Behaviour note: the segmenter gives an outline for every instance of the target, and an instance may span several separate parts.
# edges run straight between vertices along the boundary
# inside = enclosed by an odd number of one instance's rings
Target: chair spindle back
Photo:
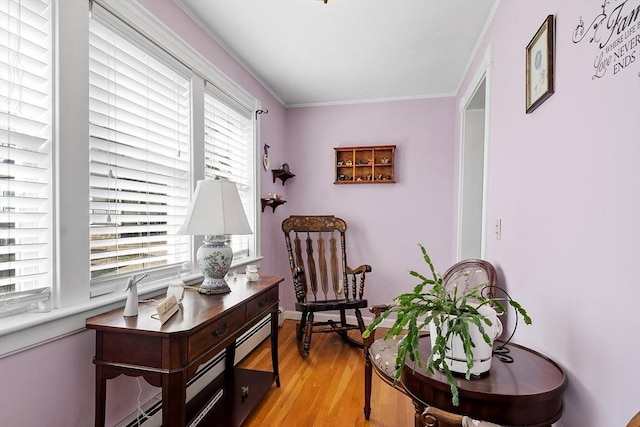
[[[282,229],[285,234],[285,240],[291,269],[293,274],[295,291],[298,302],[305,302],[309,299],[314,301],[362,299],[365,278],[361,277],[361,286],[358,290],[355,275],[353,279],[352,289],[350,293],[347,275],[349,271],[347,261],[345,237],[347,226],[345,221],[334,216],[292,216],[283,222]]]

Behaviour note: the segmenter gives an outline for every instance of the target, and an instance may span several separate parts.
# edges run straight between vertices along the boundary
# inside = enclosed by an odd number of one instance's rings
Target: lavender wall
[[[95,334],[91,332],[81,332],[5,358],[0,359],[0,413],[2,418],[0,425],[18,427],[66,427],[74,426],[81,427],[93,425],[94,419],[94,409],[95,371],[92,362],[95,352]],[[108,398],[108,416],[107,425],[112,425],[131,414],[141,391],[141,403],[147,402],[151,396],[159,391],[140,379],[140,388],[133,378],[121,376],[108,382],[107,390]]]
[[[452,263],[451,252],[454,217],[452,210],[454,195],[452,167],[454,147],[453,143],[455,111],[453,98],[321,107],[298,108],[288,111],[286,124],[287,158],[297,177],[287,182],[286,197],[290,201],[276,212],[280,219],[293,214],[333,214],[346,220],[349,227],[348,234],[349,264],[355,266],[364,263],[372,265],[373,271],[367,278],[366,296],[371,304],[386,303],[399,293],[412,289],[416,282],[407,274],[410,269],[422,269],[423,264],[418,246],[420,242],[429,249],[437,265],[444,269]],[[396,184],[371,184],[335,185],[335,156],[333,147],[396,144],[395,170]],[[284,296],[285,307],[292,307],[293,293]],[[286,253],[281,246],[279,250],[286,262]],[[292,283],[287,276],[287,286]]]
[[[508,289],[531,311],[535,325],[519,329],[515,340],[555,358],[566,370],[568,378],[563,426],[623,426],[639,408],[640,396],[640,324],[636,306],[640,296],[640,125],[640,54],[635,46],[635,63],[614,75],[611,67],[603,78],[592,79],[594,59],[600,50],[586,41],[575,44],[570,39],[581,15],[587,24],[601,11],[599,1],[503,1],[475,60],[478,64],[489,44],[494,48],[488,218],[489,231],[497,218],[503,218],[503,240],[489,239],[486,257],[497,265]],[[203,33],[170,0],[145,0],[140,2],[230,77],[263,102],[270,114],[261,116],[262,141],[271,145],[272,166],[287,161],[297,175],[284,186],[272,183],[270,171],[261,171],[262,193],[281,192],[289,202],[275,211],[262,213],[262,247],[265,257],[262,271],[288,276],[288,269],[279,224],[289,214],[334,213],[348,220],[352,236],[350,260],[374,265],[366,294],[372,303],[386,302],[414,284],[405,271],[422,266],[416,243],[426,244],[441,270],[453,261],[457,192],[457,102],[454,98],[285,110],[257,81]],[[93,332],[83,332],[0,360],[0,410],[3,426],[84,426],[93,424]],[[532,115],[524,115],[524,48],[547,14],[556,14],[558,27],[556,93]],[[397,144],[397,185],[333,185],[333,149],[336,145]],[[132,411],[138,389],[135,379],[121,377],[109,384],[109,417],[112,424]],[[281,294],[285,306],[292,307],[289,278]],[[143,401],[154,391],[143,383]],[[628,0],[627,12],[639,2]],[[476,63],[467,75],[469,80],[475,73]],[[640,22],[635,22],[636,34],[640,33]]]
[[[636,14],[633,25],[611,38],[621,38],[630,49],[622,58],[632,54],[636,60],[621,71],[609,66],[603,76],[594,78],[596,58],[601,52],[596,43],[589,43],[592,32],[582,42],[574,43],[571,38],[581,18],[587,27],[601,11],[602,1],[502,1],[476,59],[477,64],[490,44],[493,48],[494,57],[491,99],[491,124],[488,229],[492,230],[497,219],[502,218],[502,239],[488,238],[487,256],[500,270],[505,284],[516,298],[528,308],[534,320],[533,326],[519,328],[514,340],[547,354],[563,366],[568,377],[563,426],[624,426],[640,408],[640,319],[637,306],[640,299],[640,33],[640,20]],[[556,15],[556,93],[531,115],[524,114],[524,48],[548,14]],[[621,8],[620,19],[629,15],[640,3],[630,0]],[[605,41],[607,31],[604,23],[596,38]],[[607,11],[626,2],[610,1]],[[475,74],[476,63],[467,78]],[[465,94],[468,80],[460,91]]]

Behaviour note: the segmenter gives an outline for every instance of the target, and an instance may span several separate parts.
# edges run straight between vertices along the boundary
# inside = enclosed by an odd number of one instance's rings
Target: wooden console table
[[[138,316],[124,318],[122,308],[86,319],[87,328],[96,330],[96,357],[95,425],[103,427],[105,419],[106,381],[121,374],[144,377],[147,382],[162,389],[162,422],[165,427],[189,425],[211,398],[223,388],[223,395],[199,425],[208,426],[240,426],[275,381],[280,386],[278,364],[278,287],[283,278],[274,276],[261,277],[258,282],[247,282],[244,275],[239,275],[237,281],[230,283],[231,292],[223,295],[203,295],[192,289],[186,290],[180,311],[163,325],[151,316],[155,311],[155,304],[140,304]],[[273,372],[253,371],[234,367],[235,340],[270,313],[272,362]],[[225,371],[186,404],[186,385],[201,365],[223,350],[225,350]],[[248,385],[248,395],[241,390]]]
[[[459,390],[460,405],[456,407],[452,405],[450,388],[445,375],[439,371],[429,374],[421,368],[413,369],[413,365],[405,365],[402,372],[401,379],[402,384],[416,406],[416,427],[422,426],[421,414],[428,405],[461,415],[506,426],[520,426],[539,427],[548,426],[560,419],[562,412],[562,397],[566,381],[564,371],[552,360],[526,347],[514,344],[507,345],[514,363],[504,363],[494,356],[489,373],[483,377],[466,380],[462,377],[456,378],[456,384]],[[429,357],[431,346],[429,337],[420,338],[421,357],[425,360]]]

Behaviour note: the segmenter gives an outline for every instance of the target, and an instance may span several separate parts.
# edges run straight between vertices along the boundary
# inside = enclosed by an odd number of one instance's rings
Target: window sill
[[[85,322],[87,318],[96,315],[124,306],[127,294],[123,292],[111,292],[113,293],[92,298],[86,303],[64,308],[54,309],[48,312],[27,312],[18,314],[0,319],[0,358],[5,357],[72,334],[85,329]],[[138,289],[140,300],[152,298],[165,292],[170,280],[152,283]],[[250,259],[245,259],[232,266],[231,270],[243,274],[245,265],[252,263],[260,264],[262,257]],[[187,284],[196,283],[202,279],[201,274],[193,274],[181,279]]]
[[[69,335],[84,329],[86,318],[123,306],[126,298],[126,293],[119,292],[91,299],[86,303],[64,308],[53,309],[48,312],[25,312],[0,319],[0,358],[8,356]],[[140,291],[140,299],[150,298],[162,294],[166,289],[167,283],[159,283]]]

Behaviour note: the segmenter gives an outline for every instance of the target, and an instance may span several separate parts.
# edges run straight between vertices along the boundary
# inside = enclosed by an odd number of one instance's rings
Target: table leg
[[[280,387],[279,369],[278,360],[278,312],[276,311],[271,313],[271,347],[272,363],[274,375],[277,387]]]
[[[162,375],[162,426],[168,426],[185,427],[186,421],[186,370]]]
[[[235,339],[230,345],[226,347],[225,352],[225,374],[233,374],[235,364],[236,344]]]
[[[95,427],[104,427],[105,423],[105,417],[106,413],[105,409],[106,401],[106,380],[103,369],[102,365],[96,365],[95,404]]]

